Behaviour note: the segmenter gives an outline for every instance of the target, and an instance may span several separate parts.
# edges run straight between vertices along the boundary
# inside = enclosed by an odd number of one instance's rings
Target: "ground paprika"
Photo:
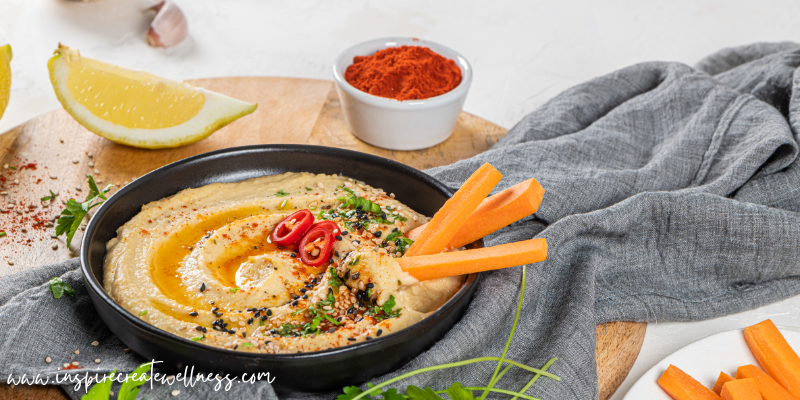
[[[462,78],[460,69],[453,60],[445,58],[426,47],[416,46],[400,46],[383,49],[369,56],[356,56],[352,65],[348,67],[345,73],[345,80],[358,89],[372,95],[400,100],[414,100],[425,99],[441,95],[452,90],[460,84]]]

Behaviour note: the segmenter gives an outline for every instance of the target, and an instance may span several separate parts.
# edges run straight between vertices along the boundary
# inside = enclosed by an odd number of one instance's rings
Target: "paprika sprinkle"
[[[348,67],[345,73],[346,81],[361,91],[377,96],[401,100],[416,100],[425,99],[441,95],[452,90],[460,84],[462,78],[460,69],[453,60],[445,58],[425,46],[405,46],[392,47],[381,50],[370,56],[356,56],[352,65]]]

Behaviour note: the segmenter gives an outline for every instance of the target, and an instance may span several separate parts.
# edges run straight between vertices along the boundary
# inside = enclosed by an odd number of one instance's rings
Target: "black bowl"
[[[80,254],[83,277],[93,303],[103,321],[125,344],[145,358],[164,362],[159,366],[175,373],[194,366],[196,372],[210,372],[237,375],[244,373],[269,372],[277,393],[309,393],[340,389],[344,386],[362,383],[377,376],[393,371],[432,346],[460,319],[467,308],[475,289],[476,274],[469,275],[461,288],[449,301],[427,318],[399,332],[341,348],[307,353],[285,354],[254,354],[209,347],[168,333],[146,323],[114,301],[101,285],[107,242],[116,236],[116,230],[140,211],[143,204],[170,196],[185,188],[194,188],[217,182],[233,182],[255,177],[289,172],[340,173],[395,194],[397,199],[424,215],[433,215],[451,195],[449,189],[429,175],[397,162],[368,154],[333,148],[297,145],[260,145],[234,148],[207,153],[182,160],[150,172],[117,192],[96,211],[85,231]]]

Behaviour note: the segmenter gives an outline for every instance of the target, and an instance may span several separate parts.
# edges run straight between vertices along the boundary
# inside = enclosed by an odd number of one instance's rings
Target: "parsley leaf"
[[[412,385],[407,388],[406,392],[410,400],[445,400],[436,394],[430,387],[426,387],[424,390]]]
[[[308,187],[305,187],[305,190],[309,191],[313,191],[313,189]]]
[[[244,342],[240,344],[242,345],[240,346],[245,347],[253,347],[253,344],[250,342]]]
[[[231,293],[235,293],[239,291],[241,289],[239,288],[231,288],[229,289]]]
[[[122,384],[119,391],[117,399],[120,400],[135,400],[138,394],[140,389],[139,387],[148,381],[149,377],[146,373],[151,371],[153,363],[149,362],[138,366],[127,378]]]
[[[205,339],[205,335],[201,335],[203,336],[192,337],[191,340],[194,341],[200,341]]]
[[[279,197],[283,197],[288,195],[291,194],[282,190],[279,190],[275,195]]]
[[[351,206],[355,209],[361,209],[365,211],[374,213],[380,215],[382,211],[379,205],[367,199],[357,196],[354,191],[346,187],[342,186],[337,186],[350,194],[347,198],[338,198],[343,201],[345,207]]]
[[[447,393],[450,399],[451,400],[474,400],[474,396],[472,391],[463,388],[459,382],[455,382],[447,389]]]
[[[81,400],[108,400],[110,396],[110,392],[113,382],[113,378],[116,372],[115,368],[108,376],[104,377],[104,379],[91,387],[91,388],[86,394],[81,397]]]
[[[4,231],[0,231],[0,237],[6,236],[8,234]]]
[[[339,394],[341,395],[337,396],[336,400],[350,400],[352,399],[363,392],[361,389],[355,386],[348,386],[344,388],[343,389],[344,394]]]
[[[57,194],[50,190],[50,195],[48,196],[46,196],[40,199],[42,201],[50,201],[54,200]]]
[[[144,310],[138,315],[142,316],[146,315],[148,312],[148,310]]]
[[[396,304],[396,302],[393,295],[390,295],[390,298],[381,306],[374,306],[370,309],[368,309],[365,315],[371,316],[377,321],[381,321],[387,319],[400,317],[401,313],[401,308],[394,310],[393,309]]]
[[[75,293],[73,288],[66,282],[65,282],[59,277],[54,277],[49,282],[49,287],[52,295],[55,299],[59,299],[65,294],[75,298]]]
[[[401,231],[397,230],[387,235],[382,244],[385,246],[389,243],[393,242],[396,248],[396,252],[397,251],[404,255],[407,250],[414,242],[414,241],[408,238],[404,237]]]
[[[66,234],[67,238],[67,246],[69,247],[73,238],[81,223],[91,209],[103,203],[108,198],[104,195],[110,191],[113,186],[110,184],[100,192],[92,176],[90,174],[88,181],[90,189],[86,199],[82,204],[73,199],[69,199],[57,222],[56,231],[56,235],[59,236]]]

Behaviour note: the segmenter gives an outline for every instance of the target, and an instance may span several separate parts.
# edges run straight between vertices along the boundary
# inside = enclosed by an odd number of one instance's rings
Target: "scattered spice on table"
[[[345,80],[358,89],[372,95],[400,100],[412,100],[425,99],[441,95],[452,90],[460,84],[462,79],[461,71],[454,61],[446,58],[436,53],[429,48],[420,46],[399,46],[381,50],[369,56],[356,56],[345,72]]]

